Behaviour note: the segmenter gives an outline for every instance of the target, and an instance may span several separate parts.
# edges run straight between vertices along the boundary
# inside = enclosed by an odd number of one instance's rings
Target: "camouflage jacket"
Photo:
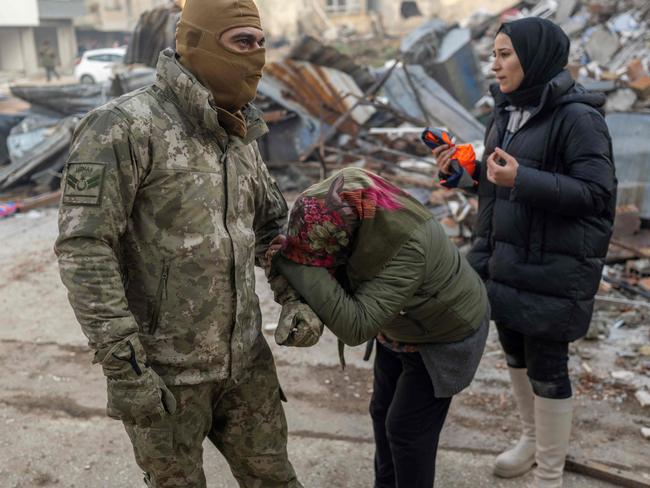
[[[254,107],[244,109],[249,131],[245,139],[229,137],[220,125],[208,91],[178,63],[170,49],[160,53],[156,83],[115,100],[89,113],[77,128],[65,172],[56,246],[61,275],[76,315],[92,349],[103,350],[137,331],[149,363],[167,384],[192,384],[238,376],[254,358],[264,341],[260,333],[261,315],[255,289],[254,265],[286,219],[287,205],[262,160],[255,140],[268,130]]]

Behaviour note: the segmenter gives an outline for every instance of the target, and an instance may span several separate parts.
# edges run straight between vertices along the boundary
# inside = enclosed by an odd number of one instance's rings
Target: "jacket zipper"
[[[156,294],[156,300],[148,330],[149,334],[154,334],[158,326],[161,307],[162,306],[163,294],[166,301],[167,297],[167,284],[170,265],[166,260],[163,260],[163,267]]]
[[[232,260],[230,272],[231,287],[232,293],[232,317],[230,339],[230,348],[231,352],[230,357],[230,376],[232,376],[232,345],[233,335],[236,323],[237,301],[237,297],[235,271],[235,250],[233,240],[229,230],[227,220],[228,218],[229,202],[228,181],[229,183],[227,160],[229,146],[227,144],[221,157],[221,162],[223,166],[224,176],[224,194],[225,198],[224,209],[224,227],[229,238]]]

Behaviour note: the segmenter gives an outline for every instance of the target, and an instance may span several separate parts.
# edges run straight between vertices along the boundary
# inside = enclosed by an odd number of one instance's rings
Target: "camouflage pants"
[[[248,375],[236,384],[228,381],[185,386],[169,386],[178,403],[177,412],[148,427],[124,424],[133,445],[137,464],[145,471],[145,481],[150,488],[206,488],[206,481],[202,466],[203,442],[207,436],[225,457],[241,488],[302,488],[287,455],[287,425],[281,401],[281,392],[269,347],[265,344]]]

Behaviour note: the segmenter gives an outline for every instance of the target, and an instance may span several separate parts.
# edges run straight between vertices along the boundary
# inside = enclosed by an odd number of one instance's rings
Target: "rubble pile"
[[[384,65],[379,68],[359,63],[359,57],[348,56],[314,37],[305,36],[292,46],[286,58],[267,64],[255,103],[262,110],[270,131],[260,142],[260,150],[284,191],[297,191],[343,166],[354,165],[368,168],[401,185],[429,207],[460,245],[468,245],[469,229],[477,207],[475,198],[438,185],[435,162],[418,137],[426,126],[446,128],[460,143],[472,143],[479,159],[483,150],[482,139],[493,102],[486,92],[493,77],[490,67],[493,38],[501,22],[533,15],[549,18],[561,25],[573,41],[569,68],[574,77],[589,89],[608,93],[608,122],[612,132],[620,186],[617,243],[612,248],[613,263],[641,257],[635,250],[648,237],[640,222],[650,222],[650,140],[646,137],[650,126],[650,2],[639,0],[543,0],[513,2],[513,6],[493,16],[480,12],[455,25],[433,17],[400,40],[398,51],[388,50]],[[173,41],[171,28],[181,9],[172,5],[143,14],[137,27],[126,60],[141,64],[116,70],[111,89],[79,87],[13,87],[13,94],[33,104],[26,118],[7,130],[6,120],[0,126],[0,144],[5,137],[9,149],[0,170],[0,190],[23,184],[45,183],[53,188],[75,123],[84,113],[109,99],[153,82],[156,52]],[[639,299],[650,297],[639,293],[647,283],[617,284],[603,282]]]
[[[491,68],[492,41],[501,22],[533,15],[548,18],[559,24],[571,39],[571,53],[568,67],[574,78],[588,89],[608,94],[607,112],[647,111],[650,107],[650,3],[644,0],[544,0],[539,2],[523,2],[523,6],[513,7],[492,18],[477,15],[467,20],[467,26],[473,33],[475,51],[480,61],[480,70],[489,82],[492,77]]]
[[[610,251],[610,264],[605,266],[602,281],[596,297],[596,305],[589,331],[584,339],[572,344],[573,351],[579,362],[576,389],[577,394],[596,400],[605,400],[620,404],[628,402],[644,411],[650,404],[650,259],[639,257],[622,259]],[[646,250],[636,249],[636,254],[644,254]]]

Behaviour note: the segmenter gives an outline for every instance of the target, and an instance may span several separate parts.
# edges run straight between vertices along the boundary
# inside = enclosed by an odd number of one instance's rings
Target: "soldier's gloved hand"
[[[106,354],[101,361],[104,372],[107,378],[107,392],[108,396],[107,409],[107,416],[126,422],[146,426],[165,415],[175,413],[177,405],[173,395],[156,372],[146,365],[144,360],[145,354],[136,333],[115,344]]]
[[[315,345],[318,341],[323,332],[324,325],[319,318],[307,304],[300,301],[288,301],[283,305],[275,335],[275,340],[277,344],[285,346],[302,347],[307,347]]]
[[[308,347],[317,343],[323,331],[324,326],[320,319],[306,303],[302,302],[300,295],[292,288],[284,276],[276,274],[271,277],[269,283],[274,295],[275,301],[282,305],[282,309],[275,335],[275,340],[278,345],[298,347]]]

